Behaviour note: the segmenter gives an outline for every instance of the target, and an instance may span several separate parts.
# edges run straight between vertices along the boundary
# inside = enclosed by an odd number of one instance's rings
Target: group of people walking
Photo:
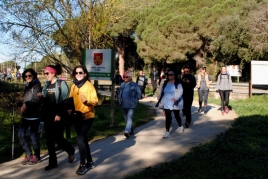
[[[59,64],[55,65],[49,65],[44,68],[44,74],[46,81],[42,89],[36,72],[32,69],[27,69],[22,73],[22,77],[25,82],[24,98],[21,110],[22,115],[19,127],[18,135],[22,146],[25,151],[26,155],[21,163],[24,165],[33,165],[41,162],[40,153],[40,146],[38,132],[39,124],[42,118],[45,124],[46,140],[49,158],[48,163],[44,170],[51,170],[58,167],[55,144],[56,144],[68,154],[67,161],[71,164],[75,158],[75,149],[63,136],[66,118],[70,118],[73,122],[77,137],[76,137],[80,158],[80,164],[76,172],[77,174],[82,175],[91,169],[95,167],[92,158],[88,141],[87,135],[92,126],[95,116],[94,106],[98,104],[98,99],[96,91],[90,81],[89,74],[85,66],[81,65],[75,67],[72,73],[73,84],[70,89],[65,81],[60,80],[57,76],[62,74],[62,67]],[[191,115],[191,108],[194,96],[194,87],[198,88],[199,105],[198,112],[204,111],[204,113],[208,113],[207,103],[210,85],[213,79],[206,73],[206,67],[202,66],[199,72],[196,76],[192,75],[188,65],[183,65],[181,75],[178,75],[176,70],[168,68],[162,70],[161,75],[161,81],[157,84],[158,74],[155,66],[150,74],[151,81],[153,89],[153,95],[155,95],[158,84],[159,88],[156,106],[163,110],[163,114],[165,117],[165,129],[164,138],[170,137],[170,128],[172,121],[172,112],[178,124],[178,133],[183,133],[184,127],[189,128],[192,122]],[[140,71],[135,83],[132,78],[133,76],[132,72],[126,71],[122,77],[117,77],[118,84],[120,81],[120,86],[118,90],[118,102],[121,107],[125,123],[124,136],[128,138],[135,133],[132,124],[134,111],[139,100],[145,97],[145,88],[148,83],[148,80],[143,71]],[[222,115],[229,112],[228,104],[229,102],[229,94],[232,90],[232,81],[224,66],[219,74],[217,82],[217,90],[221,96]],[[29,128],[29,136],[33,144],[33,152],[32,152],[26,135]],[[183,126],[179,111],[182,111],[186,118],[185,124]]]
[[[46,81],[41,91],[41,84],[37,76],[37,73],[32,69],[26,69],[21,76],[26,83],[24,93],[24,99],[21,108],[21,113],[22,115],[19,127],[18,135],[22,146],[25,151],[26,155],[21,163],[24,165],[33,165],[41,162],[40,153],[40,146],[38,133],[38,129],[41,118],[45,125],[46,141],[49,157],[48,164],[45,168],[46,171],[51,170],[58,167],[55,144],[56,144],[68,154],[67,161],[71,164],[75,158],[75,148],[63,137],[63,133],[65,126],[66,118],[70,115],[73,121],[74,127],[77,134],[77,141],[80,157],[80,164],[76,172],[77,174],[82,175],[86,173],[90,169],[95,168],[88,143],[87,135],[94,121],[95,115],[94,106],[98,104],[98,99],[96,91],[94,87],[90,82],[87,70],[85,66],[81,65],[75,67],[72,73],[73,83],[70,90],[65,81],[61,81],[58,77],[62,72],[62,67],[59,64],[55,65],[49,65],[44,68],[44,74]],[[30,129],[30,137],[33,144],[34,151],[32,153],[27,137],[27,130]]]

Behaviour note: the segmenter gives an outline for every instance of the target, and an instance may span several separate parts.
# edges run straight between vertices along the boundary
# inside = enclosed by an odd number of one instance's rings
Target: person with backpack
[[[221,71],[222,72],[218,75],[217,82],[216,92],[220,92],[219,93],[221,100],[221,113],[223,116],[226,112],[227,115],[229,111],[228,104],[229,106],[229,100],[230,92],[234,91],[233,90],[232,87],[232,80],[230,74],[228,74],[226,66],[222,66]]]
[[[144,98],[145,98],[145,90],[147,83],[148,85],[148,80],[143,71],[141,70],[139,73],[139,74],[136,79],[136,83],[139,85],[142,95],[141,94],[141,99]]]
[[[174,70],[169,69],[167,72],[167,80],[165,80],[158,96],[158,101],[155,107],[160,107],[158,108],[163,109],[163,113],[162,113],[165,117],[166,121],[165,125],[166,131],[163,137],[164,138],[169,138],[170,136],[170,128],[172,121],[172,111],[178,124],[178,128],[177,132],[179,133],[183,133],[183,128],[180,115],[180,111],[183,107],[183,96],[182,98],[183,93],[183,89],[179,79],[176,78],[176,75]]]
[[[196,85],[196,80],[194,76],[195,75],[192,75],[190,71],[190,67],[187,65],[185,65],[181,68],[183,69],[183,73],[181,81],[182,81],[183,91],[183,97],[184,103],[183,112],[186,117],[185,127],[188,128],[190,127],[192,117],[191,114],[191,109],[193,101],[194,93],[194,89]]]
[[[37,74],[34,70],[30,68],[31,69],[26,69],[22,74],[23,81],[25,81],[26,82],[24,92],[23,103],[20,110],[22,116],[19,124],[18,131],[18,135],[20,142],[20,143],[24,150],[26,154],[24,158],[21,163],[21,164],[26,165],[33,165],[38,163],[41,162],[40,153],[40,144],[39,139],[38,132],[41,116],[37,113],[38,109],[42,104],[42,103],[41,99],[37,96],[37,93],[41,92],[41,84],[38,78],[37,79]],[[33,145],[34,154],[33,154],[29,144],[28,138],[26,134],[28,129],[29,129],[29,133],[28,133]]]
[[[207,112],[207,103],[209,91],[210,85],[212,83],[212,79],[210,75],[208,75],[206,71],[206,67],[205,66],[201,66],[199,74],[196,76],[197,84],[198,93],[199,101],[199,105],[198,112],[201,112],[202,108],[202,103],[204,100],[204,114],[208,113]]]
[[[74,112],[70,108],[69,113],[73,112],[74,120],[73,118],[74,123],[74,127],[77,134],[77,138],[76,138],[79,151],[80,159],[80,164],[75,174],[81,175],[85,174],[89,170],[95,168],[92,158],[88,141],[88,136],[87,138],[88,133],[91,128],[95,118],[95,112],[94,108],[98,103],[98,98],[97,93],[89,78],[89,74],[85,65],[80,65],[75,67],[72,73],[73,83],[74,83],[71,87],[69,98],[73,98],[74,106]]]
[[[123,76],[124,82],[125,83],[122,83],[119,89],[118,100],[119,102],[119,106],[123,107],[122,108],[123,114],[126,124],[124,132],[124,136],[127,138],[129,138],[134,132],[132,127],[132,123],[133,119],[132,119],[137,103],[139,100],[141,96],[141,92],[139,87],[136,83],[132,81],[132,73],[130,72],[125,72]]]
[[[43,118],[45,126],[45,130],[47,143],[48,154],[49,154],[48,166],[45,167],[45,170],[51,170],[58,167],[57,162],[56,150],[55,145],[57,143],[61,149],[65,150],[68,154],[68,162],[70,163],[74,161],[74,157],[75,151],[74,147],[63,137],[63,132],[65,127],[64,112],[59,113],[60,109],[58,109],[58,104],[63,100],[69,97],[69,90],[68,86],[65,81],[62,81],[56,76],[61,74],[62,70],[61,65],[58,64],[54,65],[49,65],[44,68],[44,74],[47,80],[42,90],[42,94],[39,94],[40,97],[42,97],[44,109],[44,114]],[[67,111],[66,114],[67,116]]]

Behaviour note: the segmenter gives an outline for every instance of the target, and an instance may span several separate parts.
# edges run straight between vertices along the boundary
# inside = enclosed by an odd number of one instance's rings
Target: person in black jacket
[[[193,100],[194,93],[194,89],[196,85],[196,80],[194,76],[190,72],[190,68],[188,65],[184,65],[182,69],[183,69],[183,74],[181,77],[183,89],[183,95],[184,107],[183,111],[186,117],[185,127],[188,129],[191,123],[191,108]]]
[[[38,109],[42,104],[42,103],[39,97],[37,97],[37,93],[41,92],[41,85],[39,80],[37,77],[37,73],[32,69],[27,69],[23,72],[22,76],[23,80],[27,82],[25,86],[23,104],[20,110],[22,115],[19,126],[18,133],[19,139],[22,146],[25,151],[26,155],[22,161],[21,163],[24,165],[29,164],[29,165],[33,165],[41,161],[40,158],[40,146],[38,132],[39,125],[40,121],[40,117],[38,113],[37,114]],[[34,153],[34,155],[32,152],[30,148],[28,140],[26,134],[29,127],[29,134],[33,145]]]

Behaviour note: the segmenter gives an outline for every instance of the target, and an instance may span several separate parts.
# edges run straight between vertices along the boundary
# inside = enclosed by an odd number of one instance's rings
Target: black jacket
[[[37,118],[41,117],[38,111],[40,108],[42,104],[41,98],[37,97],[37,93],[41,92],[41,85],[40,81],[36,78],[35,78],[28,84],[26,84],[24,91],[24,95],[23,104],[24,102],[26,106],[26,110],[23,112],[22,116],[25,118]]]

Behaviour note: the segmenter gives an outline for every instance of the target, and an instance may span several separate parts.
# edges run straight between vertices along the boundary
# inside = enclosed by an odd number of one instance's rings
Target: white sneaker
[[[170,132],[166,132],[163,137],[164,138],[169,138],[170,136]]]
[[[183,133],[183,129],[184,131],[183,126],[180,127],[178,127],[177,132],[179,133]]]

